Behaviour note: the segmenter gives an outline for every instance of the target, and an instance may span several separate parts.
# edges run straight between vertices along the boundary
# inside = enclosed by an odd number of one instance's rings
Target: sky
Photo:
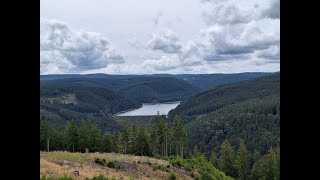
[[[280,71],[280,0],[148,0],[119,0],[115,1],[107,0],[40,0],[40,74],[90,74],[95,73],[118,74],[154,74],[159,73],[178,74],[260,72],[273,72]]]

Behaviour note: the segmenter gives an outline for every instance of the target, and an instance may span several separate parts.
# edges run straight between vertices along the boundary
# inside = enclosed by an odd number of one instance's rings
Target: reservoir
[[[138,109],[130,110],[125,112],[121,112],[117,114],[115,115],[117,116],[139,116],[158,115],[167,115],[169,111],[177,107],[180,103],[180,101],[176,101],[176,102],[155,103],[142,103],[142,107]]]

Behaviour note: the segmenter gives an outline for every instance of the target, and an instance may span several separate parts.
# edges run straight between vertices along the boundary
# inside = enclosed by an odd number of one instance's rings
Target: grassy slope
[[[170,173],[159,169],[153,171],[154,167],[160,166],[165,167],[170,164],[168,161],[156,159],[148,157],[135,156],[111,153],[99,154],[92,153],[86,154],[77,153],[57,152],[40,152],[40,176],[44,175],[54,177],[60,177],[66,175],[71,175],[73,170],[79,170],[80,174],[79,179],[91,178],[97,176],[101,174],[106,176],[110,178],[114,177],[118,180],[121,176],[125,179],[167,179]],[[108,161],[113,161],[120,165],[120,170],[118,170],[104,166],[99,165],[93,162],[95,158],[102,158]],[[192,179],[189,175],[185,170],[180,169],[170,166],[169,171],[173,171],[177,178],[178,179]]]
[[[113,153],[105,153],[101,154],[91,153],[86,154],[82,153],[56,152],[40,152],[40,177],[44,176],[56,178],[64,176],[72,176],[72,172],[79,169],[80,175],[78,179],[92,178],[93,176],[103,175],[110,178],[114,177],[116,179],[168,179],[171,174],[175,174],[176,179],[193,179],[190,175],[196,174],[202,171],[210,171],[211,177],[207,177],[210,179],[225,180],[232,180],[232,178],[226,176],[221,172],[212,166],[209,166],[212,168],[204,169],[192,168],[192,171],[189,171],[183,167],[178,166],[174,166],[167,161],[143,156],[136,156]],[[120,166],[120,169],[111,168],[94,163],[94,158],[100,158],[104,159],[108,162],[114,162]],[[179,164],[181,164],[183,160],[178,158]],[[208,163],[204,160],[206,162],[197,162],[200,163]],[[182,163],[187,164],[187,161]]]

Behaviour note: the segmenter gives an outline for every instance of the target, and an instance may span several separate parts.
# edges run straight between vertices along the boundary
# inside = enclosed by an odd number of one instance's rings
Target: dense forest
[[[63,150],[74,152],[84,152],[88,150],[92,152],[115,152],[143,156],[149,156],[169,160],[172,165],[189,170],[195,179],[280,179],[280,145],[273,149],[271,147],[266,155],[256,158],[251,166],[248,158],[247,146],[244,140],[239,137],[239,143],[237,147],[237,151],[232,147],[228,139],[224,140],[220,147],[221,152],[218,156],[213,150],[209,157],[205,156],[196,145],[192,150],[186,146],[188,140],[185,129],[179,116],[175,116],[173,123],[170,127],[168,122],[163,116],[159,118],[159,121],[152,126],[151,130],[147,131],[144,126],[134,126],[129,128],[125,124],[120,132],[116,133],[104,132],[97,126],[96,122],[89,120],[84,120],[78,125],[73,121],[69,121],[67,125],[63,128],[54,128],[49,126],[44,115],[40,116],[40,150],[44,151]]]
[[[205,90],[213,88],[219,85],[221,85],[240,81],[253,79],[259,77],[266,76],[274,73],[251,72],[244,72],[246,73],[223,74],[163,74],[141,75],[121,75],[99,74],[93,74],[81,75],[77,74],[47,75],[41,75],[40,78],[41,81],[53,80],[62,79],[71,79],[69,78],[77,79],[81,78],[82,79],[94,78],[95,79],[109,79],[118,80],[129,79],[133,79],[133,78],[138,80],[147,77],[152,78],[156,78],[163,77],[180,79],[189,83],[195,87],[202,89],[200,90]]]
[[[252,72],[248,72],[244,73],[224,74],[178,74],[174,75],[168,74],[156,74],[151,76],[162,77],[174,77],[185,81],[191,84],[196,87],[200,88],[202,90],[206,90],[211,89],[217,86],[236,82],[241,81],[248,80],[273,74],[273,73]]]
[[[219,86],[213,89],[209,90],[199,93],[188,99],[182,102],[174,109],[170,111],[168,115],[171,120],[175,114],[177,114],[184,118],[184,123],[189,122],[202,116],[215,111],[228,105],[247,100],[253,98],[259,98],[270,95],[275,94],[280,92],[280,74],[279,73],[272,75],[259,78],[252,80],[238,82]]]
[[[252,80],[224,85],[208,91],[198,94],[191,98],[183,102],[176,108],[169,113],[169,119],[172,119],[177,114],[182,117],[188,136],[188,147],[191,148],[195,146],[208,157],[213,150],[219,156],[221,152],[221,145],[225,139],[229,139],[232,146],[236,149],[237,144],[239,144],[239,138],[245,139],[248,147],[248,152],[249,164],[252,165],[257,158],[268,153],[269,149],[273,147],[277,147],[280,143],[280,74],[277,74]]]
[[[62,83],[56,83],[52,84],[41,85],[40,92],[40,112],[45,113],[50,123],[59,126],[63,126],[68,120],[73,119],[79,124],[82,118],[93,118],[98,120],[100,127],[105,128],[113,129],[117,129],[117,124],[109,117],[112,115],[120,111],[129,110],[127,109],[137,108],[141,106],[141,104],[131,99],[125,97],[113,91],[101,88],[93,87],[88,87],[70,84]]]
[[[41,84],[45,85],[52,84],[61,84],[59,83],[75,84],[79,86],[90,87],[97,87],[112,90],[117,92],[127,97],[135,100],[141,103],[156,102],[161,102],[178,101],[190,96],[200,91],[200,89],[191,85],[187,82],[179,79],[166,77],[135,76],[117,76],[113,78],[106,76],[105,78],[87,77],[83,77],[75,78],[69,75],[74,78],[50,79],[42,78]]]

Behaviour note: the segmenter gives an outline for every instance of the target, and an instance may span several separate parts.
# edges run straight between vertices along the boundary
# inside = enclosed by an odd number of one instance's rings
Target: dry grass
[[[170,173],[162,170],[155,170],[154,167],[157,166],[165,166],[170,165],[168,161],[147,157],[136,156],[119,154],[115,153],[108,153],[98,154],[94,153],[84,154],[80,153],[58,152],[40,152],[40,177],[43,175],[47,176],[56,177],[60,177],[66,175],[72,176],[72,172],[79,169],[80,175],[77,179],[82,180],[86,178],[91,178],[95,176],[102,175],[110,178],[113,177],[117,179],[121,178],[130,180],[129,178],[146,180],[147,179],[167,179]],[[98,165],[94,162],[94,158],[102,158],[108,161],[116,161],[122,169],[118,170],[104,166]],[[174,172],[178,180],[179,179],[193,179],[184,170],[173,168],[175,167],[170,166],[170,171]]]

